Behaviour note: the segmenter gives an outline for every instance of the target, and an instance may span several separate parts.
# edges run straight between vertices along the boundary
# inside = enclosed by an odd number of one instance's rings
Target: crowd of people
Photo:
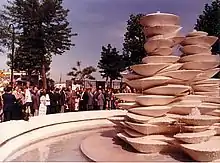
[[[21,119],[28,120],[30,116],[34,116],[51,114],[80,111],[99,110],[109,109],[109,110],[118,108],[118,101],[114,95],[116,90],[110,89],[102,90],[104,89],[82,88],[76,88],[74,91],[70,85],[68,88],[51,88],[47,90],[43,89],[40,89],[36,86],[31,86],[28,81],[26,87],[20,86],[15,86],[13,87],[9,86],[5,87],[4,92],[1,93],[0,98],[0,113],[2,116],[2,121],[19,120]]]

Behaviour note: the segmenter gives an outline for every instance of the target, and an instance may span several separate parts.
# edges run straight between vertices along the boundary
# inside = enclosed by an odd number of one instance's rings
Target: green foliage
[[[216,54],[216,53],[220,53],[220,0],[213,0],[213,2],[209,5],[210,4],[206,4],[203,12],[199,17],[195,26],[195,29],[198,30],[207,32],[210,35],[215,36],[219,38],[217,42],[213,45],[212,50],[212,52]]]
[[[26,71],[29,75],[34,74],[39,74],[37,73],[41,72],[42,64],[40,56],[38,52],[39,51],[32,51],[35,49],[29,49],[30,51],[29,53],[20,47],[16,50],[14,58],[15,62],[14,63],[14,67],[16,71]],[[46,71],[49,71],[50,69],[51,58],[47,57],[45,67],[46,65]],[[11,64],[11,62],[8,62],[9,67]],[[9,57],[10,59],[10,56]],[[33,62],[34,61],[36,62]]]
[[[213,54],[220,54],[220,0],[213,0],[213,2],[209,5],[210,4],[206,4],[203,12],[199,17],[195,26],[195,29],[198,30],[204,31],[208,33],[210,35],[218,37],[218,39],[214,45],[212,46],[212,50]],[[213,77],[217,78],[220,78],[220,72]]]
[[[134,15],[132,14],[127,22],[127,30],[124,36],[125,36],[124,42],[123,45],[123,57],[126,64],[125,66],[132,66],[130,65],[141,63],[142,58],[146,56],[146,53],[144,47],[145,41],[145,37],[143,32],[143,28],[140,24],[140,19],[143,15],[144,14],[140,14]]]
[[[104,79],[105,77],[107,82],[109,78],[110,80],[110,81],[119,79],[120,77],[120,73],[124,68],[124,62],[122,56],[123,55],[119,55],[119,51],[117,51],[117,49],[112,47],[111,44],[108,44],[107,47],[102,46],[101,58],[98,64],[98,69],[99,67],[101,75]]]
[[[72,77],[72,80],[77,83],[82,84],[86,79],[95,80],[95,77],[93,76],[92,75],[93,72],[96,72],[96,69],[94,67],[90,66],[86,67],[81,70],[81,63],[82,62],[78,61],[77,60],[76,67],[74,67],[73,66],[72,71],[70,71],[67,75]]]
[[[52,55],[61,55],[72,46],[75,46],[71,42],[71,37],[77,35],[71,33],[71,29],[68,22],[67,18],[69,10],[62,8],[62,0],[15,0],[13,1],[8,1],[8,4],[4,6],[4,9],[0,17],[2,17],[2,23],[0,23],[0,29],[10,24],[14,24],[16,35],[15,33],[17,47],[16,51],[15,60],[15,66],[14,64],[16,70],[24,70],[31,73],[34,72],[39,72],[44,65],[48,71],[52,60]],[[6,40],[0,39],[4,42],[0,45],[6,46],[6,41],[10,42],[11,37],[7,36],[3,33],[1,37]]]
[[[7,47],[7,49],[9,49],[11,44],[11,40],[8,39],[11,38],[12,38],[12,34],[13,33],[9,32],[8,25],[7,27],[8,23],[5,21],[4,17],[5,18],[3,14],[0,13],[0,53],[5,53]]]

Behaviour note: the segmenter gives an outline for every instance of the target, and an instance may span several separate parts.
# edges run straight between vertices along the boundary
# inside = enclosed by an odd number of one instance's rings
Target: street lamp
[[[10,24],[9,26],[9,30],[12,29],[12,47],[11,62],[11,84],[13,84],[14,76],[14,53],[15,45],[14,47],[15,37],[15,29],[13,24]]]

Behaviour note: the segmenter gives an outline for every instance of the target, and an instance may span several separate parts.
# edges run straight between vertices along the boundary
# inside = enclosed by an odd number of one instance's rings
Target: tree
[[[98,67],[100,70],[101,76],[106,79],[106,81],[110,80],[110,88],[112,85],[112,81],[115,80],[119,79],[121,76],[120,77],[120,72],[124,70],[124,62],[122,56],[123,55],[119,55],[119,51],[116,51],[118,50],[110,45],[112,44],[108,44],[107,47],[102,46],[102,49],[100,61],[98,63]]]
[[[37,12],[39,12],[40,5],[39,1],[33,0],[17,0],[13,2],[9,1],[7,5],[3,7],[5,8],[2,12],[3,15],[4,13],[4,21],[8,23],[8,24],[12,22],[15,27],[16,31],[16,40],[17,48],[15,51],[14,62],[14,66],[15,70],[20,71],[26,71],[29,77],[29,79],[33,72],[37,73],[37,75],[40,71],[42,66],[41,59],[43,55],[43,50],[40,41],[42,42],[42,38],[40,38],[39,33],[40,30],[37,27],[37,22],[41,21],[39,16]],[[8,64],[11,68],[11,62],[9,59]],[[9,52],[8,58],[11,59],[11,55]],[[48,64],[48,68],[50,64],[50,62],[49,61]],[[32,9],[34,5],[35,9]]]
[[[218,37],[218,39],[214,45],[212,47],[212,51],[215,55],[216,54],[220,53],[220,0],[213,0],[211,4],[206,4],[203,12],[199,17],[197,20],[197,22],[195,25],[195,29],[200,31],[204,31],[208,33],[210,35]]]
[[[208,33],[210,35],[218,37],[218,39],[212,47],[212,53],[215,54],[220,54],[220,0],[215,0],[209,5],[210,4],[206,4],[203,12],[199,17],[197,20],[197,22],[195,25],[195,29],[200,31],[204,31]],[[215,77],[220,78],[220,72],[213,77]]]
[[[69,10],[62,8],[62,0],[15,0],[13,1],[8,1],[8,4],[4,6],[4,10],[2,12],[2,16],[0,16],[4,18],[4,24],[14,24],[16,31],[16,39],[18,47],[16,53],[18,55],[14,58],[20,62],[21,61],[25,64],[18,64],[17,69],[25,69],[28,71],[34,69],[39,72],[39,67],[41,67],[41,72],[43,83],[44,89],[46,86],[46,67],[50,66],[51,60],[53,55],[61,55],[72,46],[75,46],[71,42],[71,37],[77,35],[71,33],[71,29],[68,22],[67,18]],[[36,62],[36,58],[39,63],[34,67],[32,67]]]
[[[38,47],[37,43],[40,43],[36,40],[33,40],[37,37],[33,34],[37,33],[32,31],[27,34],[27,32],[24,32],[20,35],[17,49],[16,49],[14,57],[14,69],[17,71],[26,71],[27,74],[29,79],[27,80],[31,80],[31,77],[34,73],[35,75],[40,73],[42,69],[42,62],[41,62],[43,54],[42,47]],[[45,66],[46,72],[50,70],[51,57],[45,56],[46,62],[45,61]],[[9,60],[8,65],[11,66],[11,62]],[[11,55],[10,53],[9,57],[10,59],[10,55]]]
[[[72,77],[72,79],[75,83],[82,84],[83,84],[86,79],[95,80],[95,77],[93,76],[92,75],[93,72],[96,72],[96,69],[94,67],[90,66],[86,67],[81,70],[81,63],[82,62],[78,61],[77,60],[76,67],[74,67],[73,66],[72,71],[70,71],[67,75]]]
[[[0,13],[0,53],[5,53],[7,47],[7,49],[9,49],[11,44],[11,40],[7,39],[12,37],[11,34],[13,33],[9,33],[8,24],[5,20],[4,14]]]
[[[130,65],[141,63],[142,58],[146,56],[146,53],[144,47],[145,41],[145,37],[143,32],[143,28],[141,24],[140,23],[140,19],[143,15],[144,14],[140,14],[134,15],[132,14],[127,22],[127,30],[124,36],[125,36],[123,46],[123,57],[126,64],[125,66],[132,66]]]
[[[39,74],[41,72],[42,68],[42,62],[36,62],[37,61],[41,60],[40,55],[37,54],[37,51],[34,52],[32,48],[29,53],[27,53],[20,47],[19,46],[17,50],[16,48],[14,59],[15,60],[14,65],[14,69],[19,72],[20,71],[25,71],[27,73],[29,81],[30,79],[31,81],[31,76],[35,74]],[[45,67],[47,73],[50,69],[51,58],[47,57],[46,60]],[[9,67],[11,64],[11,62],[8,62]],[[35,62],[33,62],[34,60]]]

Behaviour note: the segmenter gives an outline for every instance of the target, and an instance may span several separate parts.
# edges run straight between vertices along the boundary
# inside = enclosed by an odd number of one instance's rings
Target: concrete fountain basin
[[[125,103],[120,103],[118,104],[119,108],[126,110],[128,110],[132,108],[140,106],[135,102],[123,102]]]
[[[191,125],[202,126],[211,125],[215,123],[219,122],[220,118],[220,117],[205,115],[194,115],[196,116],[192,115],[193,116],[189,115],[187,116],[182,116],[178,117],[179,121],[188,124],[186,125]]]
[[[136,89],[142,90],[146,89],[159,85],[164,84],[173,78],[162,76],[152,76],[154,77],[150,77],[139,79],[126,81],[127,84],[132,87]]]
[[[180,47],[180,51],[184,53],[184,55],[189,55],[201,53],[210,53],[211,49],[211,48],[204,47],[200,45],[187,45],[185,46],[181,48]]]
[[[203,70],[203,71],[216,68],[217,67],[218,67],[220,62],[218,61],[209,62],[207,61],[203,61],[199,62],[198,61],[194,62],[187,62],[183,64],[182,69],[191,70]]]
[[[161,76],[165,76],[180,80],[185,81],[191,80],[196,77],[196,75],[200,74],[202,72],[199,70],[175,70],[177,71],[173,71],[165,72],[160,74]]]
[[[192,88],[189,86],[180,85],[174,84],[169,84],[167,85],[159,86],[148,89],[143,91],[143,93],[155,95],[155,94],[158,95],[165,95],[174,96],[178,96],[190,90]]]
[[[142,94],[132,93],[117,93],[119,94],[115,94],[116,98],[120,98],[118,99],[128,102],[135,102],[137,97],[141,95]]]
[[[182,128],[184,131],[185,132],[194,132],[192,133],[207,131],[205,130],[209,129],[210,126],[182,126]]]
[[[212,69],[206,70],[197,75],[193,80],[193,85],[194,83],[199,84],[197,83],[204,84],[209,84],[218,83],[216,84],[220,83],[219,79],[215,79],[213,78],[212,77],[220,71],[220,68],[214,68]],[[212,79],[210,79],[211,77]]]
[[[220,146],[216,146],[217,143],[218,145],[220,141],[220,137],[219,136],[217,137],[213,137],[213,140],[212,138],[208,141],[196,144],[182,144],[180,145],[182,149],[196,161],[205,162],[210,162],[214,161],[218,162],[218,161],[220,158]]]
[[[167,63],[150,63],[146,64],[140,64],[131,66],[131,69],[137,73],[138,74],[142,75],[146,77],[155,75],[156,73],[165,68],[169,66],[171,64]]]
[[[146,58],[145,56],[142,60],[142,62],[147,64],[148,63],[175,63],[181,58],[178,56],[147,56]]]
[[[126,121],[125,122],[129,127],[130,128],[136,131],[145,135],[156,134],[173,134],[178,132],[179,131],[179,127],[172,125],[155,125],[146,123],[144,124],[135,123]]]
[[[147,107],[138,107],[129,109],[129,112],[136,114],[142,115],[144,116],[157,117],[165,115],[171,108],[171,106],[149,106]]]
[[[206,130],[206,131],[191,133],[179,133],[175,135],[174,134],[174,138],[175,138],[182,141],[183,142],[191,144],[196,144],[201,143],[207,141],[212,137],[215,135],[216,135],[216,131],[214,130]]]
[[[200,53],[198,54],[190,55],[182,57],[179,61],[182,62],[200,62],[204,61],[211,62],[219,61],[220,57],[216,55],[207,55],[207,53],[203,54],[205,53]]]
[[[179,17],[173,14],[163,13],[158,12],[156,13],[149,14],[141,18],[140,23],[142,25],[146,27],[151,27],[163,25],[179,25],[180,19]]]
[[[0,157],[0,161],[9,161],[13,154],[18,152],[25,147],[29,146],[29,145],[46,139],[52,137],[56,137],[70,133],[78,132],[80,131],[91,130],[95,128],[99,128],[112,127],[114,124],[107,120],[108,117],[118,115],[125,115],[126,112],[121,110],[113,110],[111,111],[93,111],[83,112],[69,113],[49,115],[44,116],[32,117],[28,122],[24,121],[13,121],[5,122],[0,124],[0,130],[2,130],[0,138],[0,147],[1,145],[0,152],[1,152]],[[8,128],[14,129],[9,132],[2,132],[10,129]],[[34,161],[40,161],[39,159]]]
[[[176,100],[177,100],[176,96],[171,96],[155,95],[140,95],[142,96],[138,96],[136,99],[136,102],[141,105],[144,106],[158,106],[167,105]]]
[[[130,119],[132,121],[140,123],[146,123],[151,119],[155,117],[141,115],[132,113],[130,112],[129,111],[126,115],[128,119]]]
[[[160,75],[162,73],[171,71],[175,71],[181,68],[183,64],[181,63],[174,63],[166,67],[158,72],[157,71],[157,75]]]
[[[218,38],[214,36],[197,36],[193,37],[186,37],[184,41],[181,42],[181,45],[185,46],[188,45],[198,45],[198,44],[202,46],[210,48],[217,40]]]
[[[144,34],[148,36],[163,35],[168,33],[172,33],[180,29],[183,29],[178,25],[159,25],[161,26],[156,26],[144,28]]]
[[[206,36],[209,34],[207,32],[194,30],[193,31],[187,34],[186,37],[191,37],[202,36]]]
[[[120,133],[118,134],[117,135],[117,136],[128,143],[134,148],[138,151],[142,153],[156,153],[165,151],[169,149],[169,144],[165,142],[159,140],[155,140],[144,137],[136,138],[130,138],[125,135],[125,134]]]

